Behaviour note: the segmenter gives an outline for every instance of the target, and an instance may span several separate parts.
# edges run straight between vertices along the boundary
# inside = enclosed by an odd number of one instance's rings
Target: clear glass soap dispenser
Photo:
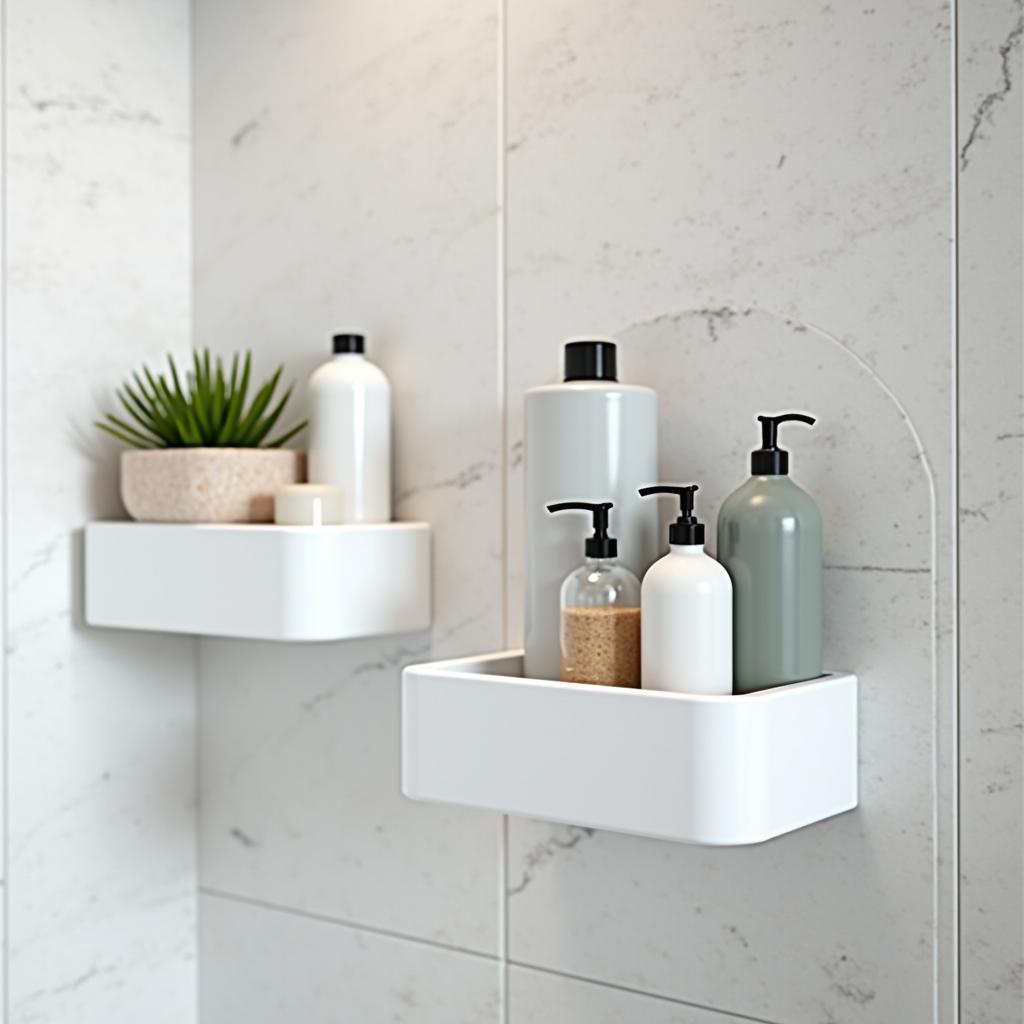
[[[593,517],[593,536],[586,539],[584,547],[585,562],[566,576],[560,591],[560,677],[563,681],[627,687],[640,687],[640,583],[632,572],[617,561],[617,541],[608,535],[608,517],[614,503],[563,502],[546,506],[550,513],[572,510],[589,511]]]

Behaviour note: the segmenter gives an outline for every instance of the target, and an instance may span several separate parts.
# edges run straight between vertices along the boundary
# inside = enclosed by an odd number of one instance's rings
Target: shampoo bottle
[[[694,694],[728,695],[732,693],[732,585],[724,568],[704,551],[705,529],[693,514],[695,485],[683,486],[655,486],[639,489],[640,496],[668,493],[679,496],[680,514],[669,530],[670,552],[654,564],[643,579],[641,602],[641,675],[643,688]]]
[[[758,417],[762,427],[762,447],[751,454],[751,477],[726,499],[719,514],[717,555],[732,579],[734,592],[734,664],[736,692],[745,693],[817,677],[822,674],[822,530],[820,512],[811,497],[788,477],[789,453],[777,447],[777,426],[794,420],[813,426],[814,418],[796,413]]]
[[[583,563],[566,577],[560,590],[560,611],[561,681],[637,688],[640,684],[640,583],[636,576],[617,562],[617,540],[608,534],[608,517],[613,503],[562,502],[547,506],[550,513],[572,510],[589,511],[593,517],[593,535],[585,541]]]
[[[564,577],[579,566],[579,534],[569,517],[548,515],[544,508],[570,494],[589,502],[614,501],[620,562],[640,579],[658,553],[657,511],[638,498],[637,488],[657,479],[657,399],[653,388],[618,383],[615,342],[603,339],[580,339],[566,343],[564,382],[535,388],[526,392],[524,432],[525,548],[524,612],[525,624],[525,670],[528,677],[557,680],[560,671],[559,596]]]
[[[340,334],[333,337],[334,358],[320,366],[309,381],[310,413],[308,456],[308,480],[312,483],[333,485],[341,489],[341,514],[343,523],[383,523],[391,520],[391,423],[389,383],[382,371],[364,357],[364,336],[356,334]]]

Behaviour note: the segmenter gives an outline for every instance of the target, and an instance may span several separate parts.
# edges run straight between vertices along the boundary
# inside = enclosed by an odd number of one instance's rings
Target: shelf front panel
[[[421,630],[429,627],[431,614],[430,529],[423,523],[309,527],[301,526],[98,522],[86,526],[85,585],[86,620],[89,625],[177,633],[284,641],[326,641]]]
[[[523,679],[521,651],[408,667],[403,674],[403,791],[409,798],[451,803],[620,832],[708,845],[740,845],[760,842],[848,810],[857,805],[857,679],[851,674],[830,674],[816,680],[742,696],[699,696]]]

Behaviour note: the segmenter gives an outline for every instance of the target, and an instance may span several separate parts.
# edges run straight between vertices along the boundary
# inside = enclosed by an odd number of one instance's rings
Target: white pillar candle
[[[275,493],[275,523],[282,525],[302,525],[321,526],[341,523],[343,519],[343,502],[341,489],[332,485],[304,483],[284,486]]]

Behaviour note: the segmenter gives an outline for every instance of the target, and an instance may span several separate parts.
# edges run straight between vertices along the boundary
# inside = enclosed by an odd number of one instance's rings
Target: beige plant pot
[[[121,454],[120,471],[121,498],[129,514],[137,521],[166,522],[270,522],[274,515],[274,494],[281,486],[303,481],[305,473],[305,453],[284,449],[225,448],[182,448],[126,451]]]

